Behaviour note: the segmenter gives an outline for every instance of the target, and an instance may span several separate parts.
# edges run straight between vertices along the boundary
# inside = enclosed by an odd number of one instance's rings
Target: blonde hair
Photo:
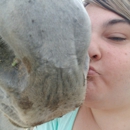
[[[98,5],[109,10],[110,10],[124,18],[130,22],[130,0],[84,0],[83,3],[84,1],[84,6],[86,6],[91,3],[97,4]]]

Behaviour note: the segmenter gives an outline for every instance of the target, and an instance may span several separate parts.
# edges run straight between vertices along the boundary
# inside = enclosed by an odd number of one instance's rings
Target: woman
[[[74,111],[69,113],[62,117],[49,122],[39,126],[34,129],[37,130],[130,130],[130,9],[129,11],[130,5],[130,0],[86,0],[85,3],[86,9],[89,15],[92,25],[92,34],[91,43],[88,51],[90,58],[90,66],[87,77],[88,81],[87,86],[87,91],[86,98],[82,106]]]

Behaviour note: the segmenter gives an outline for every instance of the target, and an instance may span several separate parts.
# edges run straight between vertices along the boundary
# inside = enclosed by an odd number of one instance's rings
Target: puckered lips
[[[87,75],[87,79],[89,79],[93,77],[96,77],[100,75],[100,73],[98,73],[98,72],[94,67],[90,66],[89,67],[88,74]]]

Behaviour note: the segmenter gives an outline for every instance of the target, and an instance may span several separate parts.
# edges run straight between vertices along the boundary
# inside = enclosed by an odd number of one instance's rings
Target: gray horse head
[[[89,58],[88,57],[87,51],[90,39],[90,21],[88,17],[87,13],[80,0],[9,0],[0,0],[0,109],[7,117],[10,121],[17,125],[21,127],[28,127],[37,125],[46,122],[62,115],[72,110],[81,105],[85,97],[86,88],[85,81],[88,65]]]

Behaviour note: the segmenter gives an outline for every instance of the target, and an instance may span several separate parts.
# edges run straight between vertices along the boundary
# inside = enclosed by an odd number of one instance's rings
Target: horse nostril
[[[24,64],[27,69],[28,73],[32,72],[31,71],[31,65],[29,60],[25,57],[24,57],[22,61],[23,61]]]

